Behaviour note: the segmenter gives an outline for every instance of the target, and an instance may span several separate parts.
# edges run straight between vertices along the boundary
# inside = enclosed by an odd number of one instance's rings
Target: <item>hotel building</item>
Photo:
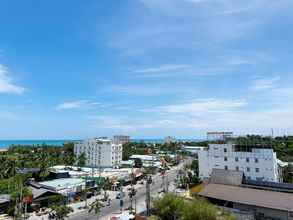
[[[75,143],[74,146],[74,153],[77,157],[83,153],[85,154],[86,158],[86,166],[93,167],[115,167],[120,166],[122,158],[122,144],[116,144],[111,140],[103,138],[92,138],[94,139],[90,139]]]

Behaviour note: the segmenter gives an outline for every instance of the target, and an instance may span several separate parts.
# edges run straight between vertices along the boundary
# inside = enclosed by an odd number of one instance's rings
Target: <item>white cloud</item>
[[[167,135],[185,136],[193,137],[201,135],[210,130],[232,130],[239,134],[254,133],[266,134],[272,128],[281,136],[284,132],[293,131],[293,127],[291,118],[293,118],[293,103],[287,103],[269,108],[263,108],[259,109],[255,108],[245,101],[240,100],[202,99],[193,101],[187,103],[164,106],[160,106],[151,110],[145,110],[143,114],[138,115],[131,117],[116,115],[101,116],[94,118],[90,118],[90,122],[94,122],[94,127],[102,130],[107,129],[112,132],[127,132],[131,135],[142,136],[140,135],[155,137]]]
[[[141,4],[145,7],[146,11],[139,6],[135,14],[139,13],[140,17],[129,17],[130,20],[136,19],[136,26],[131,21],[125,26],[120,27],[114,34],[108,37],[110,46],[120,49],[123,55],[137,56],[146,53],[151,53],[155,54],[165,50],[174,50],[173,54],[177,54],[178,50],[197,52],[196,49],[208,50],[216,44],[223,43],[232,40],[238,40],[246,37],[250,37],[257,33],[266,33],[263,29],[277,16],[281,14],[292,13],[287,10],[292,6],[293,1],[289,0],[275,1],[268,2],[264,0],[252,0],[247,3],[246,1],[214,0],[140,0]]]
[[[105,116],[89,116],[90,122],[91,123],[93,127],[101,129],[113,129],[119,131],[133,131],[137,129],[138,127],[137,125],[135,126],[127,120],[127,118],[111,116],[107,116],[103,115]]]
[[[179,64],[170,64],[168,65],[164,65],[157,67],[152,68],[148,68],[136,70],[133,72],[138,73],[154,73],[161,72],[172,71],[186,69],[191,67],[191,65]]]
[[[196,100],[186,103],[181,104],[171,105],[162,106],[155,108],[155,111],[161,112],[172,113],[180,113],[195,114],[199,114],[207,112],[220,112],[231,111],[231,110],[246,106],[247,105],[246,101],[242,100],[231,100],[209,99],[203,99],[201,100]]]
[[[14,84],[12,81],[12,80],[9,75],[8,69],[4,65],[0,64],[0,93],[5,93],[18,94],[22,94],[25,90],[26,89],[22,87]]]
[[[76,109],[92,107],[101,104],[97,102],[93,102],[88,100],[77,100],[75,101],[70,101],[59,104],[56,109],[59,110],[63,110]]]
[[[269,78],[258,79],[254,81],[250,88],[251,90],[256,91],[262,91],[269,90],[275,88],[276,88],[276,84],[280,79],[280,77],[275,77],[268,79]]]
[[[195,64],[164,64],[157,67],[150,67],[142,69],[138,69],[133,71],[137,77],[151,78],[166,77],[185,77],[183,76],[199,77],[224,75],[233,74],[237,74],[239,69],[243,69],[243,67],[256,67],[257,65],[264,64],[269,65],[277,60],[270,56],[259,51],[237,51],[225,50],[221,55],[215,56],[209,60],[205,59],[198,59]]]

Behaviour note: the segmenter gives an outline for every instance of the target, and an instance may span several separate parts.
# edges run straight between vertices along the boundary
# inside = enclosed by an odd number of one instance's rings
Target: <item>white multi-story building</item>
[[[280,179],[276,153],[271,149],[256,148],[240,149],[234,145],[230,144],[210,144],[208,150],[200,151],[198,152],[199,168],[199,177],[202,179],[210,177],[211,173],[214,168],[219,169],[231,170],[242,171],[247,179],[265,181],[279,182],[279,178]]]
[[[227,139],[228,138],[234,137],[233,136],[233,132],[207,132],[207,140],[210,141],[223,141]]]
[[[86,166],[95,167],[113,167],[120,166],[122,158],[122,144],[114,144],[111,140],[103,138],[92,138],[94,139],[90,139],[75,143],[74,146],[74,152],[77,157],[83,153],[85,154],[87,160],[86,161]]]
[[[114,137],[113,135],[113,140],[114,144],[122,144],[122,145],[130,142],[130,137],[126,135],[115,135]]]

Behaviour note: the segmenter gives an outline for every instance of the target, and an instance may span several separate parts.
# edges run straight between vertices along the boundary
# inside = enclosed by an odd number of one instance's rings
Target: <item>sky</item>
[[[207,131],[232,131],[240,135],[250,133],[269,135],[272,128],[276,135],[293,134],[293,64],[292,60],[293,46],[293,0],[270,1],[260,0],[89,0],[54,0],[46,1],[28,0],[24,1],[2,0],[0,4],[0,139],[75,139],[122,134],[126,134],[134,138],[159,138],[169,135],[179,138],[203,138]]]

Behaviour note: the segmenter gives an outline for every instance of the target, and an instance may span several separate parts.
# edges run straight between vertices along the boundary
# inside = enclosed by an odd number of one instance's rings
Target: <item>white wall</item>
[[[113,144],[110,140],[91,139],[76,143],[75,142],[74,148],[74,152],[77,157],[84,152],[87,159],[86,164],[86,166],[103,167],[108,167],[119,166],[121,162],[122,158],[122,145],[120,144]]]
[[[246,177],[255,180],[260,180],[277,182],[279,181],[278,168],[276,154],[272,149],[252,149],[252,152],[236,152],[233,145],[229,144],[209,144],[209,150],[205,151],[201,151],[198,153],[199,163],[199,172],[200,178],[206,178],[210,176],[213,168],[222,169],[228,168],[228,170],[237,170],[238,166],[239,171],[243,171]],[[238,158],[238,161],[235,159]]]

